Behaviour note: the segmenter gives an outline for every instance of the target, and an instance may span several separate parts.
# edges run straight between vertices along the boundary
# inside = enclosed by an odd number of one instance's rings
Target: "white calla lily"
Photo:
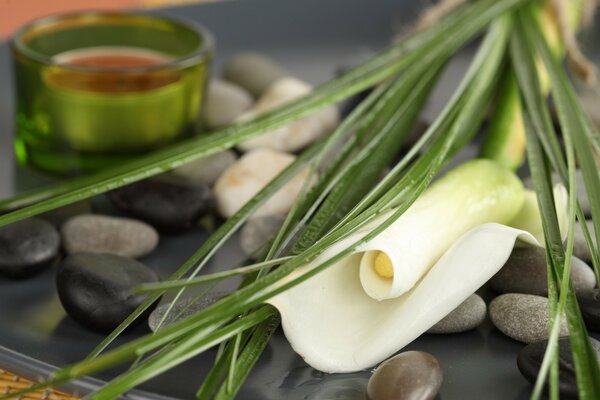
[[[535,237],[526,231],[504,225],[515,219],[524,203],[525,194],[520,180],[511,172],[488,160],[474,160],[460,166],[432,185],[406,212],[378,236],[357,248],[355,252],[313,277],[268,301],[280,311],[285,334],[291,345],[312,367],[325,372],[351,372],[371,367],[396,352],[433,326],[485,283],[503,266],[518,239],[533,245],[540,245]],[[316,259],[286,278],[292,279],[314,268],[363,237],[382,220],[390,217],[388,212],[360,231],[333,245]]]

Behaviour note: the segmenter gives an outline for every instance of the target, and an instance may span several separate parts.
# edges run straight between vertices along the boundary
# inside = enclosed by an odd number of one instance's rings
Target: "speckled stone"
[[[592,257],[587,245],[581,224],[578,222],[576,222],[574,232],[574,243],[573,254],[584,261],[588,263],[592,262]],[[586,223],[587,226],[593,241],[595,242],[595,234],[592,220],[587,220]]]
[[[454,310],[428,330],[427,333],[438,334],[446,334],[464,332],[475,328],[481,324],[485,319],[487,310],[486,305],[482,298],[476,294],[470,296]]]
[[[52,224],[42,219],[36,218],[29,218],[0,228],[0,274],[10,278],[18,279],[30,276],[50,266],[57,256],[60,248],[60,235]]]
[[[194,298],[190,298],[182,299],[176,302],[171,309],[168,316],[162,326],[164,327],[183,320],[197,313],[220,300],[229,293],[224,292],[217,292],[213,293],[210,293],[198,299]],[[150,329],[154,332],[168,309],[172,303],[167,303],[158,307],[149,315],[148,322]]]
[[[568,337],[563,337],[558,340],[559,354],[559,389],[561,398],[578,399],[576,379],[571,347]],[[519,352],[517,360],[517,366],[522,374],[530,383],[535,384],[541,366],[548,342],[545,340],[532,343],[526,346]],[[590,337],[590,341],[596,353],[596,356],[600,363],[600,342]],[[548,388],[548,384],[546,384],[546,391]]]
[[[489,282],[491,288],[501,293],[520,293],[531,294],[541,296],[547,296],[547,271],[545,250],[540,247],[529,246],[522,248],[515,248],[507,261],[501,270],[492,277]],[[592,269],[580,259],[573,257],[571,263],[571,276],[574,287],[576,291],[588,290],[596,286],[596,281],[594,273]]]
[[[90,214],[84,214],[72,218],[65,223],[61,230],[65,251],[70,254],[81,252],[108,253],[133,258],[143,257],[155,249],[159,240],[159,235],[153,227],[146,223],[134,219]]]
[[[171,171],[167,174],[175,178],[182,183],[194,186],[211,185],[218,179],[221,174],[237,160],[237,154],[231,150],[225,150],[183,165]]]
[[[289,75],[285,70],[274,61],[266,56],[258,53],[248,52],[237,54],[226,62],[223,68],[224,77],[225,79],[238,85],[246,90],[256,97],[260,96],[271,84],[279,79]]]
[[[269,240],[273,238],[280,228],[285,220],[285,216],[279,215],[273,215],[269,216],[252,218],[242,227],[240,234],[240,246],[244,253],[249,256],[255,255]]]
[[[374,372],[367,385],[367,394],[368,400],[431,400],[435,398],[440,389],[443,379],[443,372],[437,359],[429,353],[418,351],[407,351],[399,354],[383,362]]]
[[[521,294],[509,293],[497,297],[489,304],[489,313],[492,323],[502,332],[506,335],[516,340],[527,343],[531,343],[537,341],[547,339],[549,326],[548,299],[544,297],[526,294]],[[568,334],[566,320],[563,316],[561,323],[560,335],[564,336]]]
[[[587,291],[581,292],[577,294],[578,301],[582,315],[588,329],[596,332],[600,332],[600,289],[596,288]]]
[[[233,83],[221,80],[212,80],[208,86],[203,113],[205,123],[208,128],[213,129],[223,127],[230,124],[238,117],[252,107],[254,100],[251,94],[241,87]]]

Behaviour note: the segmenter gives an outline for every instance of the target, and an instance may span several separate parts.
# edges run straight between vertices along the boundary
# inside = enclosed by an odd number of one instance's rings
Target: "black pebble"
[[[146,295],[133,295],[131,292],[134,287],[147,282],[155,282],[159,280],[156,274],[142,263],[128,258],[110,254],[86,253],[78,253],[65,258],[58,269],[57,278],[57,287],[60,300],[67,314],[81,324],[96,331],[109,332],[115,328],[146,299]],[[141,321],[142,317],[136,320]]]
[[[600,289],[596,288],[596,289],[589,290],[577,294],[578,301],[582,315],[588,328],[593,331],[600,332]]]
[[[208,186],[193,187],[156,180],[144,180],[109,192],[108,197],[116,207],[133,215],[151,224],[162,231],[171,232],[177,232],[191,227],[196,219],[210,211],[213,207],[213,201],[211,192]]]
[[[577,386],[570,343],[568,337],[559,338],[558,344],[559,348],[559,389],[561,397],[577,399],[577,391]],[[518,354],[517,363],[519,369],[523,376],[530,382],[534,384],[541,366],[547,344],[546,340],[532,343],[524,347]],[[600,359],[600,342],[590,337],[592,345],[596,352],[596,357]],[[548,388],[548,384],[546,384],[546,391]]]
[[[0,229],[0,273],[11,278],[24,278],[36,273],[51,265],[59,252],[60,242],[60,236],[58,232],[51,223],[41,219],[35,218],[24,220],[8,225]]]

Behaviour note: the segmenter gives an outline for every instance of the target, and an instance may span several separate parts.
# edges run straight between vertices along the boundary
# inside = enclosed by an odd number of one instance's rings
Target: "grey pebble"
[[[214,293],[210,293],[198,299],[194,298],[187,298],[178,300],[173,306],[162,326],[164,327],[183,320],[195,314],[218,301],[227,295],[229,293],[223,292],[216,292]],[[148,317],[148,325],[153,332],[156,330],[163,317],[172,303],[166,303],[156,308]]]
[[[284,69],[272,60],[265,56],[258,53],[246,52],[248,53],[241,53],[228,60],[224,66],[224,78],[240,86],[249,92],[255,97],[259,97],[265,90],[269,86],[277,80],[281,78],[289,75]]]
[[[439,334],[446,334],[464,332],[475,328],[481,324],[485,318],[487,310],[486,305],[482,298],[478,294],[473,294],[445,317],[429,329],[426,333]]]
[[[580,222],[576,222],[574,232],[574,243],[573,254],[589,264],[592,260],[592,257],[587,245],[581,224]],[[595,242],[595,234],[593,224],[591,220],[587,220],[586,223],[587,226],[593,241]]]
[[[285,216],[277,215],[269,215],[269,216],[250,218],[241,230],[240,237],[240,245],[244,253],[249,256],[254,255],[271,239],[273,238],[285,220]]]
[[[237,156],[235,152],[231,150],[226,150],[199,159],[185,164],[163,175],[167,175],[176,179],[177,181],[194,186],[211,185],[216,181],[223,172],[237,160]]]
[[[547,270],[545,249],[531,246],[523,248],[515,248],[507,261],[500,271],[493,276],[489,282],[491,288],[501,293],[520,293],[531,294],[541,296],[547,296]],[[573,257],[571,263],[571,276],[574,287],[576,291],[586,291],[596,286],[596,279],[593,271],[588,265],[578,258]]]
[[[586,216],[590,216],[590,206],[588,197],[585,188],[585,184],[583,179],[583,175],[581,170],[576,170],[576,183],[577,197]],[[533,189],[533,182],[531,176],[523,180],[524,186],[530,189]],[[559,174],[553,172],[552,177],[552,183],[554,184],[561,183],[562,181]]]
[[[105,253],[134,258],[144,257],[155,249],[159,241],[159,236],[156,230],[148,224],[134,219],[90,214],[83,214],[72,218],[63,225],[61,230],[65,251],[69,254],[82,252]]]
[[[211,129],[219,128],[230,124],[239,116],[252,107],[254,100],[251,94],[241,87],[233,83],[221,80],[213,80],[209,85],[207,91],[203,113],[205,125]]]
[[[495,327],[499,329],[504,334],[516,340],[526,343],[530,343],[548,338],[549,319],[548,304],[548,299],[544,297],[526,294],[520,294],[511,293],[501,295],[492,300],[489,306],[489,312],[490,318]],[[564,336],[568,334],[566,320],[563,315],[561,319],[560,336]]]

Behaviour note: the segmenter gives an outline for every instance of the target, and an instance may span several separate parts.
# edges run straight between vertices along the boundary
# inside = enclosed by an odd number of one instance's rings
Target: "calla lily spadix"
[[[530,245],[540,245],[535,236],[524,230],[508,226],[519,215],[524,225],[538,231],[539,219],[520,212],[524,206],[536,213],[538,208],[530,202],[521,182],[512,172],[489,160],[473,160],[458,167],[436,182],[398,219],[373,239],[358,247],[354,253],[305,281],[268,301],[280,311],[285,335],[296,352],[312,367],[325,372],[352,372],[372,367],[393,354],[418,337],[454,309],[492,277],[506,262],[517,240]],[[362,238],[375,226],[389,216],[391,212],[379,217],[362,230],[336,243],[314,260],[286,278],[292,279],[307,272]],[[563,204],[562,191],[557,188],[557,204]]]

